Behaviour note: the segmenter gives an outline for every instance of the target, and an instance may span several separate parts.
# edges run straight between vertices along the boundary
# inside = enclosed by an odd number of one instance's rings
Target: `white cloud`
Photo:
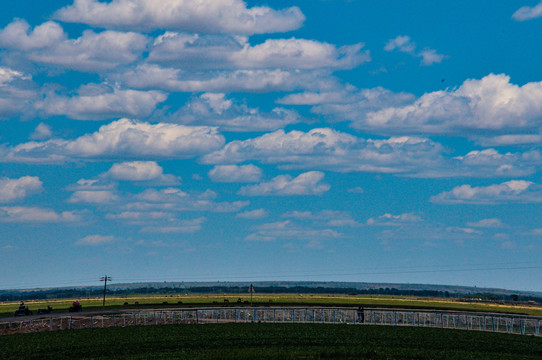
[[[406,93],[395,93],[391,91],[380,87],[369,89],[358,89],[349,85],[347,85],[342,88],[331,89],[327,91],[312,92],[308,91],[290,94],[278,100],[277,103],[292,105],[312,105],[311,111],[314,113],[325,115],[327,121],[332,122],[342,121],[346,120],[354,122],[354,125],[366,118],[367,113],[377,111],[383,108],[387,108],[391,106],[402,106],[410,103],[415,100],[414,95]]]
[[[183,107],[176,112],[170,117],[172,122],[179,122],[184,124],[217,126],[224,131],[232,131],[239,132],[276,130],[290,124],[299,122],[299,115],[294,111],[282,108],[275,108],[270,112],[262,112],[256,108],[250,108],[245,104],[226,98],[225,94],[221,93],[205,93],[193,98]]]
[[[362,51],[364,44],[359,43],[338,48],[331,44],[310,40],[292,38],[288,39],[268,39],[263,43],[253,46],[248,43],[245,37],[191,35],[175,33],[167,33],[157,38],[147,61],[166,64],[184,68],[201,69],[308,69],[326,68],[331,69],[346,69],[355,67],[371,59],[368,51]]]
[[[28,176],[24,176],[16,179],[6,178],[0,178],[0,203],[12,202],[21,200],[33,194],[43,191],[42,182],[38,177]]]
[[[120,81],[131,88],[142,89],[160,89],[169,91],[188,92],[259,92],[292,91],[298,89],[326,89],[336,86],[337,80],[329,76],[329,71],[323,70],[304,71],[300,70],[265,69],[235,70],[228,71],[196,72],[149,64],[142,64],[133,69],[112,76],[111,78]]]
[[[71,211],[66,211],[59,213],[54,210],[36,207],[13,206],[9,207],[0,207],[0,222],[25,223],[30,223],[37,222],[44,223],[67,222],[74,222],[83,220],[81,214]]]
[[[413,53],[415,50],[416,46],[411,40],[409,36],[399,36],[393,39],[390,39],[384,48],[385,51],[392,51],[397,50],[403,52],[409,53]]]
[[[106,190],[79,190],[74,192],[67,202],[74,203],[79,203],[102,204],[108,204],[119,200],[119,198],[114,192]]]
[[[409,36],[399,36],[393,39],[390,39],[384,48],[385,51],[392,51],[396,50],[405,53],[407,53],[413,56],[422,58],[421,65],[428,66],[433,64],[442,62],[447,56],[442,54],[438,54],[435,49],[426,48],[416,53],[416,45]]]
[[[259,225],[254,227],[254,232],[245,237],[245,240],[250,241],[262,241],[264,242],[280,240],[301,240],[310,241],[325,240],[341,238],[343,235],[335,230],[326,228],[314,228],[304,227],[294,223],[289,220],[279,222],[269,223]]]
[[[324,173],[316,171],[312,171],[301,174],[295,178],[288,175],[280,175],[267,182],[263,182],[256,185],[250,185],[242,187],[238,193],[247,196],[272,196],[311,195],[319,195],[329,190],[330,186],[322,181]]]
[[[31,139],[36,140],[42,140],[46,139],[51,138],[53,134],[50,126],[44,123],[40,123],[35,129],[33,133],[30,136]]]
[[[409,224],[415,224],[423,221],[421,217],[413,213],[407,213],[396,215],[386,213],[376,218],[371,218],[367,220],[367,225],[378,226],[399,226]]]
[[[511,84],[509,76],[491,74],[479,80],[467,80],[457,89],[427,93],[410,105],[395,107],[388,107],[381,110],[368,113],[366,117],[354,122],[352,126],[359,129],[374,131],[381,133],[414,133],[451,134],[472,136],[483,130],[497,132],[521,132],[540,128],[542,124],[542,82],[533,82],[520,86]]]
[[[149,0],[114,0],[108,3],[101,2],[94,0],[75,0],[73,4],[60,9],[54,14],[54,18],[67,22],[84,23],[93,26],[124,30],[147,31],[162,29],[200,33],[220,33],[251,34],[288,31],[297,29],[301,26],[305,18],[301,11],[296,6],[280,10],[274,10],[266,6],[248,8],[245,2],[241,0],[202,0],[198,1],[184,0],[157,1]]]
[[[161,234],[174,233],[194,233],[200,231],[202,228],[202,224],[207,220],[204,216],[196,219],[184,220],[178,221],[177,223],[160,226],[147,226],[141,229],[140,233],[157,233]]]
[[[433,65],[433,64],[443,62],[441,61],[448,57],[447,56],[442,54],[438,54],[435,49],[425,49],[420,52],[418,56],[422,57],[422,65],[428,66]]]
[[[517,10],[511,17],[517,21],[524,21],[542,17],[542,2],[541,2],[534,6],[535,7],[524,6]]]
[[[470,185],[464,185],[458,186],[447,192],[443,192],[431,198],[431,202],[443,204],[467,204],[490,205],[502,203],[538,203],[542,202],[542,185],[528,181],[520,180],[512,180],[503,183],[486,186],[474,187]]]
[[[106,236],[102,235],[88,235],[76,241],[75,244],[78,245],[85,246],[83,245],[91,246],[95,246],[113,243],[114,242],[118,240],[113,236],[109,235]]]
[[[391,173],[422,177],[446,177],[469,176],[483,177],[500,176],[521,176],[533,173],[536,166],[542,162],[542,158],[537,151],[515,154],[509,153],[501,154],[493,149],[471,152],[466,155],[452,158],[444,157],[445,150],[442,145],[425,138],[403,136],[377,140],[360,138],[328,128],[318,128],[307,132],[297,131],[286,132],[280,130],[251,139],[231,141],[224,148],[204,156],[201,161],[210,164],[228,164],[256,160],[266,163],[279,164],[279,168],[294,169],[329,170],[340,172],[358,172]]]
[[[180,181],[180,178],[167,174],[163,174],[163,168],[153,161],[135,161],[131,162],[115,163],[108,172],[103,175],[116,180],[143,182],[152,182],[153,184],[166,185],[178,185]]]
[[[236,217],[240,218],[249,219],[260,219],[268,216],[268,212],[265,209],[262,208],[249,211],[242,212],[237,214]]]
[[[163,220],[174,221],[175,219],[173,212],[159,211],[124,211],[119,213],[110,213],[106,215],[107,219],[126,221],[133,224],[138,224],[145,223],[150,221]]]
[[[256,182],[260,180],[262,176],[262,170],[258,167],[251,164],[238,166],[236,165],[218,165],[209,171],[208,175],[211,180],[217,182]]]
[[[502,135],[490,137],[482,137],[477,139],[477,142],[484,146],[506,146],[517,145],[538,144],[542,142],[542,135],[528,134],[522,134],[514,135],[508,134],[510,135]]]
[[[116,158],[185,158],[207,153],[216,149],[224,144],[224,137],[213,127],[195,127],[163,123],[153,124],[125,119],[120,119],[109,124],[101,126],[97,132],[87,134],[73,140],[52,139],[44,142],[33,142],[25,143],[6,149],[7,153],[4,157],[4,161],[36,162],[54,162],[85,158],[105,159]]]
[[[51,21],[46,22],[30,30],[30,26],[24,19],[17,19],[13,21],[0,31],[0,44],[5,48],[25,50],[26,51],[41,48],[50,48],[55,46],[66,39],[67,36],[59,24]]]
[[[4,67],[0,67],[0,86],[4,86],[14,81],[14,80],[21,79],[26,80],[30,79],[30,76],[23,74],[25,73],[8,68]]]
[[[500,228],[504,227],[504,225],[500,219],[496,218],[490,218],[486,219],[483,219],[476,222],[467,222],[467,226],[471,227],[480,228]]]
[[[474,229],[470,228],[454,227],[447,227],[446,230],[447,232],[454,233],[460,233],[468,235],[481,235],[482,233],[481,231]]]
[[[215,201],[217,194],[210,190],[200,193],[188,193],[176,188],[167,188],[158,190],[154,189],[147,189],[141,193],[130,196],[135,201],[122,206],[129,211],[147,211],[151,210],[170,211],[201,211],[224,212],[237,212],[250,204],[250,201],[219,202]]]
[[[358,186],[359,187],[350,188],[346,190],[351,193],[355,193],[360,194],[365,192],[363,188]]]
[[[132,63],[139,59],[146,48],[150,39],[141,34],[110,31],[98,33],[88,30],[84,31],[81,37],[76,39],[68,39],[61,26],[53,22],[47,22],[31,30],[29,24],[23,20],[15,20],[0,32],[0,46],[16,52],[32,61],[47,64],[59,66],[63,68],[88,72],[93,72],[112,69],[120,65]]]
[[[4,118],[12,116],[20,115],[27,112],[27,108],[31,108],[31,102],[37,97],[36,85],[31,80],[31,76],[19,71],[14,70],[6,67],[0,67],[0,118]]]
[[[350,214],[344,211],[328,210],[323,210],[316,213],[309,211],[292,211],[284,213],[282,216],[286,218],[291,218],[303,221],[312,221],[316,225],[320,225],[325,224],[325,226],[337,227],[352,226],[359,226],[360,224],[352,218]]]
[[[157,105],[167,99],[167,95],[160,91],[151,91],[123,90],[116,88],[111,89],[100,85],[91,84],[80,88],[79,93],[74,96],[63,96],[51,93],[43,100],[35,103],[36,109],[42,110],[49,115],[64,115],[71,119],[84,120],[103,120],[122,117],[129,117],[142,118],[147,117],[153,112]]]

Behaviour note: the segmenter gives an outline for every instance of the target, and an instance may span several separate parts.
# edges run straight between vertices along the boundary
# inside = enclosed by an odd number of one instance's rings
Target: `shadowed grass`
[[[349,359],[477,359],[542,359],[542,339],[537,337],[442,329],[372,326],[307,324],[249,324],[177,325],[63,331],[5,336],[0,339],[0,352],[2,359],[199,359],[330,359],[334,358]]]

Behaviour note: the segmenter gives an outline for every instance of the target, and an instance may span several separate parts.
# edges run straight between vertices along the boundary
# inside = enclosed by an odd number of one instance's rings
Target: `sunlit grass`
[[[402,296],[380,295],[345,295],[305,294],[259,294],[253,296],[253,306],[279,306],[283,305],[316,306],[353,306],[423,308],[434,309],[446,309],[464,311],[474,311],[512,313],[542,316],[542,306],[535,306],[504,304],[463,302],[452,299],[436,298],[422,298]],[[238,305],[237,301],[240,297],[243,302],[250,301],[250,294],[180,294],[176,295],[141,295],[117,297],[108,296],[106,300],[106,309],[115,309],[136,307],[135,302],[139,303],[139,307],[155,305],[173,307],[208,306],[247,306],[246,302]],[[50,306],[57,312],[66,312],[74,300],[79,300],[85,310],[97,310],[102,308],[102,297],[93,297],[91,298],[38,300],[25,302],[33,311]],[[0,303],[0,314],[7,316],[13,312],[18,306],[18,301]],[[126,302],[129,306],[123,306]],[[227,299],[227,304],[223,301]]]

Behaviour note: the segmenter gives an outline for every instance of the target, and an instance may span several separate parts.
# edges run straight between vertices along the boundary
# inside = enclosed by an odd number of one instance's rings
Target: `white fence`
[[[118,313],[63,315],[48,315],[41,317],[25,318],[15,321],[0,321],[0,334],[90,328],[137,326],[192,323],[197,324],[244,322],[281,323],[309,323],[408,326],[485,331],[539,336],[542,318],[510,314],[453,312],[449,311],[421,311],[397,309],[379,309],[367,308],[362,310],[350,308],[314,308],[283,307],[279,308],[221,308],[127,311]]]

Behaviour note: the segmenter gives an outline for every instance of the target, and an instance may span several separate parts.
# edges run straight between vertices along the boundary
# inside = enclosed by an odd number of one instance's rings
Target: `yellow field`
[[[384,307],[410,308],[445,309],[474,311],[512,313],[542,316],[542,306],[537,306],[485,303],[462,302],[451,299],[429,298],[420,298],[400,296],[365,295],[361,296],[353,295],[292,294],[260,294],[253,296],[253,305],[259,306],[299,305],[347,306]],[[106,309],[115,309],[122,308],[125,301],[130,305],[126,308],[138,307],[133,304],[138,301],[140,307],[149,306],[153,304],[161,306],[163,302],[167,302],[169,307],[202,306],[225,305],[224,299],[228,299],[228,306],[247,305],[245,304],[237,304],[238,297],[245,301],[250,301],[250,294],[209,294],[203,295],[191,294],[189,295],[172,295],[146,296],[142,295],[125,297],[107,297]],[[67,311],[74,299],[25,301],[26,305],[34,312],[39,308],[45,308],[49,305],[57,312]],[[78,299],[85,310],[99,310],[102,305],[102,298],[82,298]],[[18,302],[0,302],[0,314],[6,316],[13,312],[18,306]],[[182,304],[177,303],[182,300]]]

